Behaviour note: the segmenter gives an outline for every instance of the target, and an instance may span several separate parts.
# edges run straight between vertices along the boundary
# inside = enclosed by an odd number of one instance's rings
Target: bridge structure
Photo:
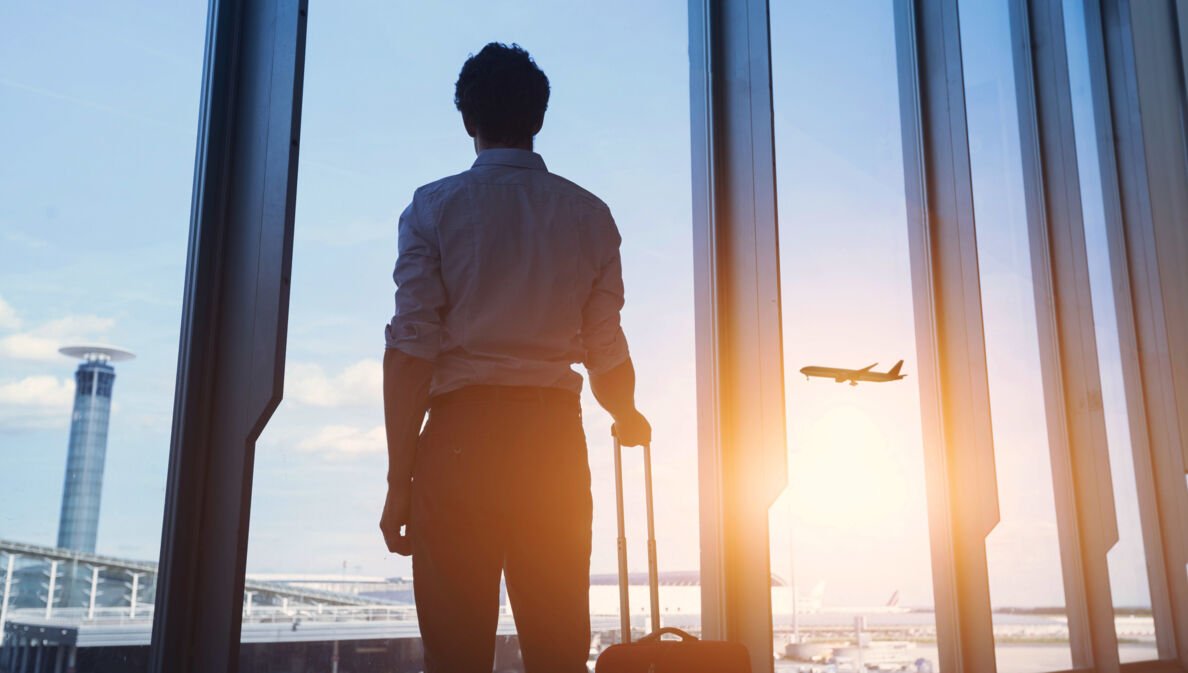
[[[0,672],[66,672],[75,670],[79,649],[96,648],[147,647],[151,639],[157,563],[0,539],[0,566],[3,582],[0,598]],[[242,643],[272,643],[413,638],[420,637],[414,607],[382,599],[248,577],[245,581]],[[514,634],[514,624],[508,619],[500,631]]]
[[[4,592],[0,610],[7,610],[10,604],[14,582],[19,582],[18,565],[23,561],[35,567],[41,566],[48,581],[44,598],[46,616],[52,616],[55,606],[63,603],[57,591],[61,581],[67,579],[77,581],[77,568],[89,571],[88,585],[82,592],[87,598],[89,611],[93,611],[101,597],[100,578],[123,575],[130,581],[131,594],[128,598],[129,617],[135,617],[138,609],[143,610],[146,603],[144,590],[155,588],[157,566],[155,562],[125,559],[65,549],[11,541],[0,540],[0,556],[5,556]],[[249,575],[245,582],[247,608],[250,612],[252,596],[281,602],[296,601],[315,605],[338,606],[346,605],[363,606],[386,604],[382,600],[308,588],[284,583],[256,580]],[[65,607],[72,607],[67,600]]]
[[[81,659],[95,660],[96,650],[127,653],[131,647],[146,650],[151,641],[157,564],[52,547],[0,540],[0,569],[4,590],[0,600],[0,673],[74,673]],[[328,576],[270,575],[255,577],[249,574],[245,580],[241,641],[246,647],[269,645],[280,647],[303,644],[329,648],[337,661],[340,643],[356,643],[361,652],[365,641],[396,643],[403,656],[419,657],[419,628],[414,605],[391,596],[411,597],[411,580],[368,578],[358,584],[368,590],[354,594],[347,588],[352,579]],[[503,647],[516,651],[514,618],[505,604],[499,614],[497,634]],[[618,629],[617,615],[592,616],[592,630],[606,632]],[[77,670],[132,670],[123,668],[83,666]],[[308,585],[340,587],[344,591],[329,591]],[[75,584],[69,592],[62,590],[68,584]]]

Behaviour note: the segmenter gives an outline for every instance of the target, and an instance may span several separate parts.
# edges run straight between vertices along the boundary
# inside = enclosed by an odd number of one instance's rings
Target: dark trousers
[[[592,505],[586,447],[578,395],[557,389],[473,385],[433,399],[428,424],[419,441],[415,467],[410,527],[413,547],[414,592],[428,673],[488,673],[492,672],[499,607],[501,572],[505,577],[526,673],[585,673],[590,641],[588,597]]]

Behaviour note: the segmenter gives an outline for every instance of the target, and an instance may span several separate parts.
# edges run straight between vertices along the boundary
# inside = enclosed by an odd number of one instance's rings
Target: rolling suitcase
[[[617,504],[619,585],[622,643],[611,646],[601,653],[596,662],[596,673],[750,673],[750,662],[748,652],[743,644],[701,640],[677,628],[660,628],[658,580],[654,526],[650,450],[648,445],[643,445],[650,607],[651,633],[636,642],[631,642],[630,618],[624,512],[621,443],[614,437],[615,480]],[[664,634],[676,635],[679,640],[661,640]]]

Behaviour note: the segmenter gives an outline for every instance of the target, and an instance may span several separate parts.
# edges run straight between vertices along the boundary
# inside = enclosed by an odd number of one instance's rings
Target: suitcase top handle
[[[663,635],[668,634],[676,635],[683,641],[696,641],[698,638],[680,629],[672,627],[664,627],[649,634],[641,639],[640,642],[655,641],[660,641]]]

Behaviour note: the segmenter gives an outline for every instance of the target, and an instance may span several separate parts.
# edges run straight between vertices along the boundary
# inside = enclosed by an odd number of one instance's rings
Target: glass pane
[[[1119,538],[1107,556],[1121,662],[1157,659],[1151,592],[1148,583],[1146,556],[1143,544],[1138,493],[1124,385],[1100,175],[1085,29],[1084,3],[1067,0],[1063,3],[1075,128],[1093,311]]]
[[[986,541],[998,671],[1005,673],[1070,669],[1071,664],[1039,354],[1028,233],[1024,199],[1008,8],[1004,3],[960,2],[960,27],[983,314],[1000,515],[1000,521]]]
[[[77,666],[77,670],[144,670],[150,636],[169,448],[205,33],[205,5],[201,3],[5,3],[0,6],[0,587],[0,670],[19,670],[18,649],[31,667]],[[96,647],[96,637],[118,626],[122,638],[108,647]],[[46,623],[54,627],[36,636],[25,629]]]
[[[309,17],[285,398],[258,443],[247,567],[248,579],[276,583],[252,595],[251,614],[245,610],[242,670],[269,671],[328,665],[337,656],[341,671],[417,670],[421,660],[409,559],[388,553],[377,525],[383,505],[387,464],[381,400],[383,327],[391,316],[397,220],[419,186],[469,168],[476,154],[453,103],[454,85],[464,60],[492,40],[517,42],[527,48],[551,81],[549,108],[535,146],[548,168],[594,193],[609,205],[621,232],[626,305],[621,316],[638,374],[637,402],[654,427],[653,456],[663,623],[699,631],[697,484],[687,31],[684,3],[574,2],[531,5],[472,1],[464,4],[327,2]],[[594,500],[590,601],[594,653],[619,638],[614,486],[609,417],[594,401],[586,385],[582,400]],[[647,597],[642,472],[639,450],[624,451],[632,606],[638,636],[646,628]],[[518,641],[505,592],[499,623],[498,668],[518,669]],[[299,623],[307,643],[273,636],[276,622]],[[299,588],[329,590],[328,596],[296,595]]]
[[[772,3],[771,25],[789,471],[789,487],[770,515],[777,670],[800,670],[813,664],[938,670],[933,603],[900,127],[893,14],[891,3],[850,2],[834,3]],[[827,372],[811,366],[859,370],[870,365],[866,373]]]

